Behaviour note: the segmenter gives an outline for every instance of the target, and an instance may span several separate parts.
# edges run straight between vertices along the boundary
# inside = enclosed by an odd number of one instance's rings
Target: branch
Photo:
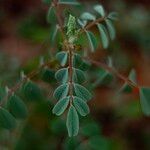
[[[139,88],[139,85],[138,85],[132,81],[128,78],[124,76],[120,73],[114,68],[113,67],[109,67],[109,66],[101,62],[96,61],[91,59],[92,58],[87,57],[83,57],[83,59],[84,59],[91,62],[93,64],[97,66],[99,66],[111,73],[115,74],[116,76],[125,82],[134,87]]]
[[[7,100],[8,96],[9,96],[18,90],[22,84],[26,82],[27,80],[32,78],[40,72],[41,70],[42,69],[47,66],[49,66],[52,62],[53,61],[50,61],[46,62],[38,68],[35,70],[26,75],[25,77],[14,86],[11,88],[9,88],[9,90],[7,94],[2,100],[0,104],[1,107]]]

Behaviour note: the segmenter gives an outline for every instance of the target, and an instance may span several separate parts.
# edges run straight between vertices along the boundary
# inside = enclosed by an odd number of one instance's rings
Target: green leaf
[[[89,114],[90,111],[88,106],[86,102],[82,100],[82,99],[75,96],[73,99],[73,103],[76,109],[79,113],[81,116],[87,116],[85,115]]]
[[[52,111],[53,113],[59,116],[60,115],[65,111],[69,103],[69,101],[70,97],[66,97],[64,98],[63,98],[57,102],[57,103],[54,107]]]
[[[112,20],[118,20],[118,13],[116,12],[111,12],[110,14],[109,12],[108,18]]]
[[[79,69],[73,68],[73,81],[77,83],[83,83],[86,79],[85,75],[83,71]]]
[[[47,68],[44,68],[41,73],[41,77],[43,81],[50,83],[56,82],[55,81],[55,71]]]
[[[67,120],[66,124],[68,132],[69,137],[76,136],[78,134],[79,128],[79,120],[78,115],[75,108],[73,108],[75,107],[71,105],[68,112],[67,116]]]
[[[0,107],[0,126],[2,127],[10,130],[15,128],[16,126],[16,121],[14,117],[5,109]]]
[[[80,55],[75,53],[73,55],[73,65],[74,67],[78,67],[82,64],[82,60]]]
[[[92,32],[88,31],[86,31],[86,34],[88,38],[90,44],[91,50],[93,53],[95,51],[97,47],[97,43],[96,38]]]
[[[54,97],[59,100],[60,99],[61,99],[67,96],[69,88],[69,84],[62,84],[64,85],[60,85],[54,92]]]
[[[83,28],[87,23],[87,22],[88,21],[84,20],[77,19],[78,24]]]
[[[145,115],[150,116],[150,88],[145,87],[141,87],[140,90],[140,100],[142,109]]]
[[[22,91],[23,89],[23,93],[26,99],[28,100],[35,101],[42,100],[43,96],[41,90],[36,84],[31,81],[26,82],[23,86]]]
[[[95,16],[88,12],[84,12],[81,16],[81,19],[84,20],[91,20],[93,21],[97,18]]]
[[[112,40],[114,40],[116,36],[116,32],[113,24],[111,20],[107,19],[105,20],[109,33],[111,41]]]
[[[68,68],[63,68],[59,70],[58,70],[55,75],[55,78],[59,81],[63,83],[66,83],[68,80]]]
[[[74,0],[59,0],[59,4],[63,4],[72,5],[79,5],[80,3],[78,1]]]
[[[60,62],[61,66],[65,66],[67,62],[68,54],[66,51],[63,51],[56,54],[57,61],[58,60]]]
[[[50,23],[55,23],[55,18],[56,18],[55,14],[55,10],[53,6],[52,8],[50,5],[47,15],[47,22]]]
[[[8,108],[12,115],[16,118],[21,119],[25,119],[27,117],[28,111],[26,106],[22,100],[17,96],[16,95],[12,95],[8,100]]]
[[[83,86],[78,84],[74,84],[74,88],[76,96],[86,101],[90,100],[92,97],[91,93],[84,87]]]
[[[96,5],[95,7],[94,5],[94,10],[97,12],[103,17],[105,16],[105,12],[104,9],[102,5]]]
[[[55,26],[51,29],[50,34],[50,40],[51,44],[54,44],[56,40],[55,39],[57,35],[59,27],[58,29],[58,25],[53,25]]]
[[[100,24],[97,24],[97,26],[101,35],[101,40],[102,42],[103,48],[106,48],[104,49],[108,48],[109,43],[108,34],[107,36],[107,31],[104,25]]]

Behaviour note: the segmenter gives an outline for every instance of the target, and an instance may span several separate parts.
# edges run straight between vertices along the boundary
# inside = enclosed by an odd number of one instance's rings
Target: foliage
[[[50,41],[53,48],[57,49],[56,56],[53,61],[48,63],[42,62],[41,66],[34,72],[28,75],[22,74],[20,84],[16,86],[13,90],[7,88],[4,91],[4,88],[0,87],[0,100],[1,104],[0,111],[0,125],[4,128],[11,130],[16,127],[16,119],[25,119],[29,111],[23,101],[24,98],[30,101],[39,102],[44,99],[43,93],[37,84],[30,79],[39,73],[42,80],[51,84],[56,82],[56,79],[60,85],[54,90],[53,96],[57,102],[51,111],[58,116],[67,113],[66,125],[70,139],[66,139],[67,146],[64,147],[71,147],[69,146],[79,142],[72,136],[77,136],[79,131],[79,118],[87,115],[91,112],[87,103],[92,99],[93,95],[91,93],[94,88],[102,84],[109,84],[113,79],[112,73],[116,75],[124,81],[124,86],[119,90],[122,92],[133,92],[134,88],[138,89],[140,95],[140,99],[143,112],[148,116],[150,115],[150,89],[139,86],[136,79],[136,74],[135,70],[131,70],[128,79],[119,73],[114,69],[113,64],[104,65],[98,62],[88,59],[88,54],[86,53],[83,45],[77,45],[78,41],[83,34],[87,41],[86,48],[90,48],[90,52],[95,52],[100,42],[104,50],[108,48],[111,41],[115,39],[116,33],[114,25],[114,21],[118,20],[118,14],[115,12],[106,13],[102,5],[94,5],[92,10],[96,13],[91,13],[86,11],[81,13],[80,17],[75,17],[72,12],[66,17],[64,22],[61,22],[61,18],[59,10],[59,6],[64,5],[71,5],[73,8],[81,4],[75,0],[66,0],[52,1],[44,0],[44,3],[50,5],[47,16],[47,21],[50,23],[51,27]],[[96,124],[92,123],[90,124],[86,124],[85,127],[81,128],[81,135],[88,137],[88,145],[81,143],[77,149],[84,149],[83,147],[89,146],[91,148],[97,150],[101,146],[102,149],[109,149],[109,140],[98,135],[100,130]],[[89,62],[95,65],[102,67],[98,72],[97,79],[92,83],[88,83],[87,72],[86,72],[90,67]],[[95,26],[99,33],[98,39],[94,31],[90,30],[90,28]],[[80,46],[82,50],[78,50],[77,46]],[[90,84],[90,88],[86,85]],[[52,86],[55,87],[57,83]]]

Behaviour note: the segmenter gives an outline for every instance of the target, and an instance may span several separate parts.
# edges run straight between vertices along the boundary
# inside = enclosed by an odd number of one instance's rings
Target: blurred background
[[[16,130],[10,133],[6,130],[0,128],[0,150],[9,150],[13,149],[18,150],[55,150],[66,149],[71,150],[76,149],[95,150],[111,150],[146,150],[150,149],[150,119],[142,114],[140,105],[139,94],[137,90],[133,90],[132,93],[128,93],[118,94],[119,89],[123,83],[123,82],[114,77],[114,81],[108,85],[99,85],[94,92],[95,95],[93,99],[89,104],[90,105],[91,113],[86,119],[82,118],[80,132],[77,138],[69,139],[67,137],[67,132],[65,126],[65,115],[60,119],[59,117],[55,117],[51,112],[54,103],[50,101],[51,97],[47,97],[37,103],[27,103],[29,110],[29,117],[24,121],[19,121],[19,124]],[[50,24],[47,23],[46,18],[46,14],[48,10],[48,6],[46,0],[28,0],[24,1],[16,0],[1,0],[0,3],[0,85],[4,86],[7,85],[11,87],[18,81],[20,70],[24,70],[26,74],[37,67],[38,61],[41,55],[44,56],[49,53],[51,44],[48,38],[50,35]],[[95,54],[92,55],[93,59],[102,58],[109,54],[113,57],[115,67],[123,74],[127,76],[132,68],[136,69],[138,84],[146,86],[150,86],[150,20],[150,2],[147,0],[103,0],[99,1],[89,0],[82,0],[83,4],[82,9],[89,10],[90,12],[92,2],[101,3],[107,12],[116,11],[119,13],[119,20],[115,23],[117,34],[116,40],[112,42],[107,52],[100,47]],[[35,77],[35,80],[41,88],[47,89],[46,93],[50,92],[51,86],[44,83]],[[90,143],[92,148],[86,147]],[[102,139],[97,138],[100,134]],[[98,145],[101,141],[101,147]]]

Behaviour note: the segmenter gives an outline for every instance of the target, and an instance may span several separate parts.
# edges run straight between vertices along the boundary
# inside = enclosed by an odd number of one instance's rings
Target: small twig
[[[61,14],[59,6],[58,0],[53,0],[52,5],[55,9],[56,11],[55,10],[56,14],[55,12],[57,18],[60,29],[60,30],[62,34],[64,40],[65,38],[65,36],[63,23],[61,19]]]
[[[80,30],[80,34],[82,34],[84,32],[98,23],[104,22],[103,21],[107,18],[105,17],[101,17],[103,18],[99,18],[90,23]]]
[[[114,68],[113,67],[109,67],[109,66],[101,62],[96,61],[91,59],[92,58],[87,57],[83,57],[83,59],[90,61],[91,63],[97,66],[99,66],[111,73],[115,74],[117,77],[121,79],[125,82],[134,87],[139,88],[139,85],[138,85],[132,81],[128,78],[124,76],[120,73]]]

